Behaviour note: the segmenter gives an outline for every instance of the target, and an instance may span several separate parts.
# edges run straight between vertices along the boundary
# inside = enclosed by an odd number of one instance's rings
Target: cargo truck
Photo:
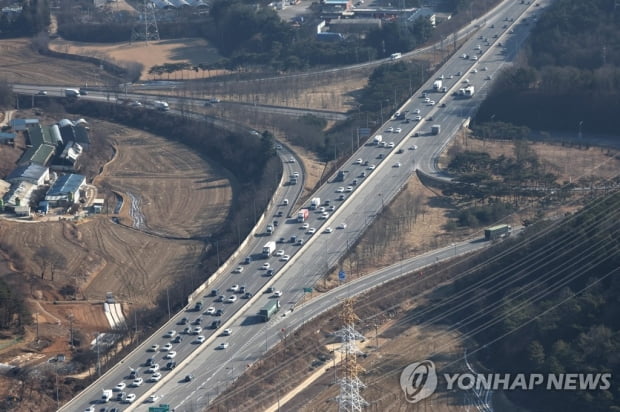
[[[335,179],[335,181],[343,181],[345,177],[345,172],[342,170],[339,170]]]
[[[302,209],[298,212],[297,216],[297,220],[299,223],[303,223],[308,217],[309,216],[309,212],[308,209]]]
[[[436,91],[440,91],[442,87],[442,80],[438,79],[434,81],[433,85],[433,89]]]
[[[317,208],[321,205],[321,201],[319,197],[314,197],[316,198],[312,198],[310,208],[311,210],[315,210]]]
[[[431,126],[431,134],[434,135],[438,135],[441,131],[441,126],[438,124],[436,124]]]
[[[376,135],[373,140],[373,144],[378,145],[382,142],[382,135]]]
[[[69,97],[76,98],[80,96],[80,91],[77,89],[65,89],[64,91],[65,97]]]
[[[113,391],[109,389],[104,389],[102,390],[102,394],[101,401],[104,403],[108,403],[111,399],[113,395]]]
[[[512,230],[511,226],[506,224],[501,224],[503,225],[498,225],[485,229],[485,240],[494,240],[505,237],[510,235]]]
[[[265,244],[262,251],[263,257],[267,258],[271,256],[275,251],[276,247],[276,245],[275,241],[270,241]]]
[[[468,87],[459,89],[459,95],[462,97],[470,98],[474,96],[475,90],[473,85],[469,86]]]
[[[157,101],[157,100],[153,102],[154,107],[158,110],[163,111],[169,111],[169,105],[167,102],[163,101]]]
[[[269,302],[259,311],[259,315],[264,322],[268,322],[272,317],[274,314],[278,312],[280,308],[280,304],[279,300],[273,300]]]

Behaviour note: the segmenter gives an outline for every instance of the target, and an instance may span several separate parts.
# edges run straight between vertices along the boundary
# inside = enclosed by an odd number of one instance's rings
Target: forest
[[[460,325],[463,331],[475,340],[476,356],[494,373],[611,373],[615,376],[620,365],[620,300],[620,193],[595,198],[583,211],[556,221],[528,227],[518,239],[507,240],[480,255],[466,276],[447,287],[442,295],[450,297],[436,302],[431,318],[440,313],[449,312],[447,323]],[[507,391],[507,396],[518,403],[537,411],[620,411],[620,387],[613,382],[609,391]],[[462,300],[454,301],[460,295]]]
[[[480,108],[474,121],[476,125],[492,119],[541,130],[557,130],[570,131],[575,137],[579,133],[616,133],[620,126],[620,119],[617,115],[620,108],[620,29],[620,11],[611,0],[594,0],[586,2],[578,0],[559,0],[552,3],[537,20],[518,63],[498,76],[489,95]]]

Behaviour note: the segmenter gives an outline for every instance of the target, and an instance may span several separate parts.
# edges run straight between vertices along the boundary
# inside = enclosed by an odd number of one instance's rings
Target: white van
[[[390,59],[392,60],[396,60],[402,58],[402,53],[393,53],[392,55],[391,53]]]

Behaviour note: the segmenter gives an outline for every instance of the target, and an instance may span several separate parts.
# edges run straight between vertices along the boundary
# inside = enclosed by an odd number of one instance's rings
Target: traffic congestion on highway
[[[282,183],[252,236],[222,268],[216,280],[183,310],[112,369],[60,410],[97,410],[101,407],[123,410],[145,410],[154,404],[165,403],[179,412],[207,404],[263,353],[278,342],[277,331],[289,326],[286,317],[302,300],[305,289],[312,287],[327,270],[335,265],[377,215],[397,194],[416,170],[438,177],[444,177],[436,165],[437,157],[475,110],[495,76],[514,56],[529,29],[521,19],[535,17],[533,5],[510,2],[487,17],[479,29],[390,119],[322,186],[303,204],[297,202],[303,183],[303,171],[294,155],[281,145],[277,151],[285,166]],[[464,96],[460,90],[473,85],[471,96]],[[276,312],[265,315],[261,311],[270,305]]]

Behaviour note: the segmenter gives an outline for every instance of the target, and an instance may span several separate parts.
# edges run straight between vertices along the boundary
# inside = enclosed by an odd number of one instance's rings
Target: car
[[[158,344],[154,344],[147,350],[151,352],[155,352],[159,349],[159,345]]]
[[[207,338],[203,335],[198,335],[195,340],[195,342],[201,344],[199,343],[203,343],[206,339]]]
[[[486,66],[485,65],[482,69],[482,71],[488,71],[488,67]]]
[[[155,394],[151,394],[147,400],[147,402],[152,403],[156,402],[159,398],[159,396]]]
[[[342,223],[336,228],[341,229],[346,229],[347,225],[347,224],[343,222],[344,223]]]
[[[172,341],[174,343],[181,343],[182,341],[182,337],[181,335],[177,335]]]
[[[276,256],[283,256],[285,252],[283,251],[285,250],[277,250],[275,253]]]
[[[214,311],[216,310],[215,307],[211,306],[207,308],[204,312],[204,314],[209,315],[211,315],[216,312]]]
[[[178,325],[186,325],[189,321],[190,320],[186,317],[183,317],[178,323]]]
[[[144,381],[142,377],[138,377],[134,379],[131,384],[132,387],[140,387],[143,383]]]
[[[388,148],[393,148],[395,147],[395,143],[393,142],[389,142],[388,144]]]
[[[416,131],[413,136],[416,137],[420,136],[419,135],[418,131],[417,133]]]
[[[432,100],[430,98],[426,97],[424,100],[425,103],[428,103]]]
[[[309,227],[309,223],[305,222],[307,223],[303,223],[301,227],[301,229],[308,229]]]
[[[176,335],[176,331],[175,330],[171,330],[167,332],[164,336],[166,338],[171,338],[175,336]]]
[[[162,348],[162,351],[168,351],[172,348],[172,344],[170,343],[165,344]]]
[[[141,107],[144,105],[139,101],[135,100],[129,103],[130,108],[131,107]]]
[[[388,127],[386,130],[386,132],[390,132],[390,133],[394,131],[394,128],[392,127]]]
[[[222,309],[217,309],[214,315],[215,316],[222,316],[224,314],[224,310]]]
[[[485,80],[492,80],[492,76],[491,75],[487,75],[489,76],[486,76]]]
[[[417,150],[418,148],[418,146],[416,145],[414,145],[410,147],[410,150]]]
[[[273,293],[275,290],[275,288],[273,287],[268,287],[265,291],[265,293]]]
[[[329,206],[328,208],[328,211],[335,211],[336,207],[332,205],[333,206]],[[343,199],[339,199],[342,200],[344,200],[344,196]],[[340,195],[343,196],[345,195]]]
[[[447,107],[446,106],[446,103],[442,103],[440,107],[443,108]]]
[[[160,368],[159,364],[156,363],[149,367],[148,371],[149,373],[153,373],[157,372]]]
[[[170,351],[163,357],[166,359],[174,359],[176,357],[177,353],[176,351]]]
[[[254,295],[250,292],[247,292],[242,295],[243,300],[244,299],[248,299],[252,297]]]
[[[281,297],[283,293],[279,290],[275,290],[273,293],[273,296],[276,297]]]
[[[296,163],[296,161],[294,157],[290,157],[289,159],[289,163]]]
[[[276,215],[277,217],[281,217],[283,216],[283,212],[282,211],[278,211]]]
[[[225,298],[225,296],[223,295],[219,295],[215,300],[215,302],[223,302]]]
[[[198,326],[194,328],[192,332],[195,335],[199,335],[202,331],[202,327]]]
[[[166,364],[166,368],[167,370],[171,370],[175,368],[176,366],[176,361],[171,361]]]
[[[244,269],[244,267],[240,266],[236,267],[233,271],[233,273],[242,273]]]
[[[320,218],[325,220],[326,218],[327,220],[330,214],[328,212],[324,212],[320,217]]]
[[[357,180],[359,179],[353,179],[351,183],[351,185],[357,185],[359,181]]]
[[[325,212],[325,207],[322,206],[318,208],[318,212]]]
[[[417,109],[413,110],[413,113],[418,114],[420,114],[420,109]]]
[[[134,369],[132,369],[129,376],[130,379],[134,379],[138,377],[139,375],[139,374],[138,370]]]
[[[401,164],[402,163],[399,162],[395,163],[393,167],[398,168],[402,167],[401,166]]]
[[[125,382],[119,382],[114,388],[115,391],[123,391],[126,387],[127,386]]]
[[[419,121],[423,120],[421,119],[423,118],[419,115],[418,115],[414,117],[414,120]]]
[[[153,382],[159,382],[162,376],[161,373],[157,372],[156,372],[149,377],[148,381]]]
[[[460,72],[459,70],[456,74],[456,76],[461,76],[462,74],[461,70]]]
[[[428,121],[433,121],[433,116],[429,116],[428,119]]]
[[[324,231],[324,233],[332,233],[333,231],[334,230],[330,227],[327,227]]]
[[[202,321],[202,318],[198,317],[200,318],[196,318],[192,323],[194,325],[200,325]]]
[[[384,158],[384,154],[382,153],[380,153],[377,157],[377,159],[382,159]]]
[[[353,163],[356,164],[362,164],[363,160],[360,158],[359,158]]]
[[[303,245],[304,240],[300,238],[301,239],[298,239],[296,243],[294,244],[298,246],[299,246]]]
[[[290,260],[290,256],[288,255],[283,255],[280,259],[280,261],[286,262]]]
[[[351,186],[347,186],[345,190],[345,192],[349,193],[353,191],[353,187]]]
[[[236,292],[238,292],[240,290],[240,286],[237,284],[233,284],[229,289],[229,291]]]
[[[393,131],[396,133],[400,133],[402,132],[402,128],[397,128]]]
[[[299,172],[294,172],[292,175],[292,177],[297,178],[299,178],[300,174]]]
[[[372,164],[368,166],[367,169],[368,170],[374,170],[376,166],[373,164]]]
[[[227,300],[228,303],[232,303],[236,302],[237,298],[237,296],[233,295],[231,295]]]
[[[275,272],[273,269],[268,269],[266,272],[266,276],[273,276]]]
[[[217,347],[217,349],[224,350],[222,349],[227,349],[229,347],[229,343],[227,342],[224,342],[220,343]]]
[[[283,201],[283,205],[288,205],[289,203],[289,199],[285,198]]]
[[[185,381],[183,382],[189,382],[193,380],[194,379],[193,375],[189,374],[190,375],[186,375],[183,380]]]
[[[340,186],[342,187],[338,187],[335,192],[337,193],[341,193],[344,192],[344,187]]]
[[[471,73],[475,74],[479,71],[478,70],[474,68],[471,72]]]
[[[278,239],[278,243],[285,243],[286,241],[287,240],[283,237],[281,237]]]
[[[230,336],[232,333],[232,329],[228,328],[227,328],[222,331],[222,336]]]
[[[145,363],[147,367],[148,366],[151,366],[155,364],[155,359],[153,358],[148,358]]]
[[[47,96],[48,94],[48,92],[44,90],[41,90],[37,92],[37,95],[42,96]]]
[[[448,77],[449,79],[453,79],[454,76],[453,75],[449,75]]]
[[[126,396],[125,401],[127,403],[131,403],[135,401],[136,397],[137,396],[133,393],[131,393]]]
[[[435,105],[435,101],[433,100],[432,100],[427,103],[431,106],[434,106]]]
[[[188,326],[189,327],[184,328],[183,332],[181,333],[186,334],[191,334],[192,332],[192,328]]]
[[[95,412],[95,407],[91,405],[92,406],[87,407],[84,411],[85,412]]]
[[[266,270],[270,268],[270,263],[268,262],[266,262],[260,267],[264,270]]]

